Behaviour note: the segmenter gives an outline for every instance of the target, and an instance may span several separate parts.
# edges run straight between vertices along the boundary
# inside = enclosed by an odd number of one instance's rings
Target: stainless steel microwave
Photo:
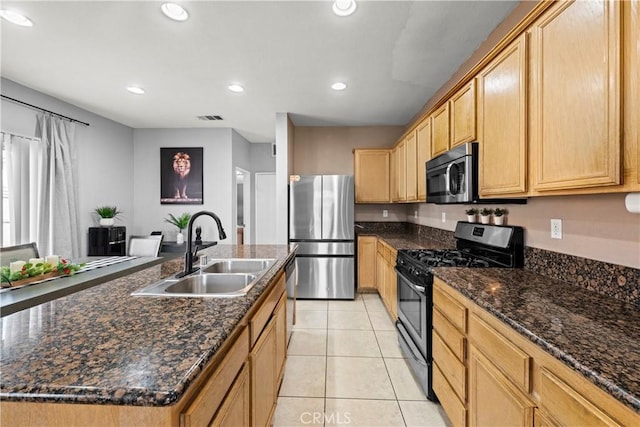
[[[478,203],[489,204],[526,204],[527,199],[480,199],[478,192],[478,166],[479,162],[478,151],[478,142],[469,142],[458,146],[426,162],[426,185],[427,191],[426,202],[438,204],[474,204]]]
[[[426,202],[440,204],[465,203],[473,203],[478,201],[478,142],[470,142],[458,146],[426,162],[426,185],[427,191]]]

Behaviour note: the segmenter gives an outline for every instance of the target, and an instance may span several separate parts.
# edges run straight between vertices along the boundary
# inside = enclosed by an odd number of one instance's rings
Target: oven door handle
[[[426,295],[426,288],[423,286],[413,284],[405,275],[400,272],[399,272],[397,268],[395,268],[396,273],[403,278],[408,286],[417,293],[424,295]]]

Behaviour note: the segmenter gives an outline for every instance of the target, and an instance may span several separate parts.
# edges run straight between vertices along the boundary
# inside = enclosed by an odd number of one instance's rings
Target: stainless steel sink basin
[[[199,273],[177,279],[173,278],[160,281],[132,293],[133,296],[195,297],[216,297],[220,298],[244,296],[274,263],[276,259],[215,259],[208,262]]]
[[[263,271],[269,268],[276,261],[273,259],[216,259],[208,262],[207,265],[202,268],[202,273],[255,273]]]
[[[232,297],[245,295],[253,286],[257,280],[257,276],[252,274],[237,273],[233,274],[197,274],[179,279],[166,279],[132,293],[135,296],[159,296],[192,297]]]

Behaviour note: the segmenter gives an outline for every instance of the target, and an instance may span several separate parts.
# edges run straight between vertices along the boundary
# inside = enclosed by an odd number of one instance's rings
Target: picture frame
[[[160,147],[160,174],[161,186],[160,203],[174,205],[181,204],[203,204],[203,147],[174,147],[176,148]]]

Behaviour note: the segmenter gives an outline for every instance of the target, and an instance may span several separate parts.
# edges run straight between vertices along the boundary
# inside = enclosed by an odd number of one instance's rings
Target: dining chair
[[[128,252],[129,256],[136,256],[157,257],[159,254],[162,242],[162,236],[131,236],[129,242],[129,248]]]
[[[7,247],[0,247],[0,265],[8,265],[12,262],[17,261],[27,261],[32,258],[39,258],[39,253],[36,242],[30,242],[32,243],[18,245]]]

